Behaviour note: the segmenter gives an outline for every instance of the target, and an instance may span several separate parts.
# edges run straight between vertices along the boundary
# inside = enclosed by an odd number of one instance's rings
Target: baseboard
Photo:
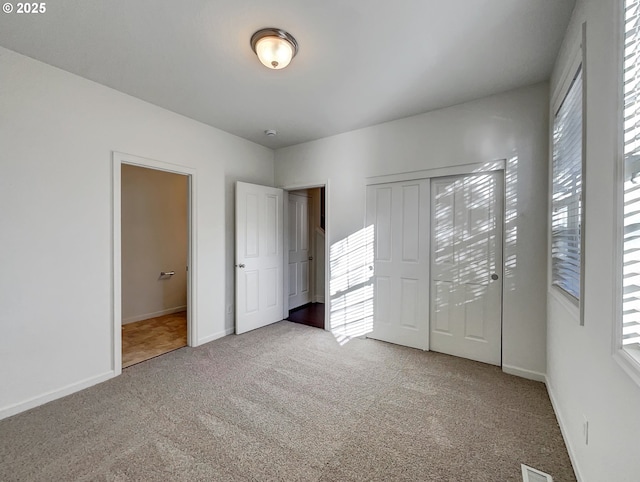
[[[542,373],[529,370],[513,366],[503,364],[502,367],[503,372],[509,374],[532,380],[542,382],[546,382],[546,375]]]
[[[185,304],[184,306],[180,306],[166,309],[160,311],[139,315],[123,319],[122,321],[122,325],[131,323],[145,320],[165,315],[172,314],[188,310]]]
[[[563,437],[576,478],[578,482],[583,482],[585,481],[580,472],[577,462],[577,457],[575,456],[575,452],[568,436],[567,430],[551,385],[546,375],[544,380],[551,403]]]
[[[323,296],[316,295],[314,299],[314,302],[319,303],[325,303],[325,297]]]
[[[44,404],[90,387],[97,384],[105,381],[114,377],[116,372],[110,371],[100,375],[94,376],[66,386],[59,389],[53,390],[21,402],[0,408],[0,420],[17,414]]]
[[[235,327],[231,327],[224,330],[202,338],[198,339],[196,346],[199,346],[229,335],[233,334],[235,331]]]

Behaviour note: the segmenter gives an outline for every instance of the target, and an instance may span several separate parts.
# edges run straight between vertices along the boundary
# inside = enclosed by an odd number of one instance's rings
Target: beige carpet
[[[239,336],[230,336],[195,349],[184,348],[126,369],[121,377],[0,422],[0,481],[142,480],[147,481],[276,480],[291,481],[404,480],[474,482],[521,481],[520,466],[522,462],[550,473],[556,482],[576,480],[543,384],[503,374],[499,368],[439,354],[430,353],[369,340],[354,340],[341,347],[328,332],[286,321]]]

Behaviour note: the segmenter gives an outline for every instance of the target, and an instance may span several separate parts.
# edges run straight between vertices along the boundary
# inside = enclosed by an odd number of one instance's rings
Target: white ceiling
[[[467,101],[548,79],[574,4],[573,0],[175,0],[49,0],[45,14],[0,14],[0,42],[2,46],[95,81],[170,110],[272,148],[283,147]],[[270,26],[287,30],[299,41],[299,54],[285,70],[273,71],[262,66],[250,48],[249,39],[255,30]],[[278,129],[277,138],[264,136],[264,129]]]

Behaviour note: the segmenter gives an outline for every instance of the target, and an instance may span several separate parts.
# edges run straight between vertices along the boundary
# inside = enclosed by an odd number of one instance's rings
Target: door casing
[[[122,325],[122,303],[121,282],[122,278],[121,261],[121,166],[126,164],[188,176],[188,214],[187,297],[187,340],[188,346],[197,346],[197,326],[196,281],[197,263],[195,245],[197,231],[196,218],[196,170],[188,167],[159,161],[114,151],[112,155],[112,266],[112,318],[113,322],[112,341],[112,368],[115,376],[120,375],[122,371],[122,339],[121,335]]]

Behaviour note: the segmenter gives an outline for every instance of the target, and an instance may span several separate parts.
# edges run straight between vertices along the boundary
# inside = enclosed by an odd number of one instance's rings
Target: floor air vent
[[[535,469],[524,464],[521,464],[523,480],[523,482],[554,482],[550,475]]]

